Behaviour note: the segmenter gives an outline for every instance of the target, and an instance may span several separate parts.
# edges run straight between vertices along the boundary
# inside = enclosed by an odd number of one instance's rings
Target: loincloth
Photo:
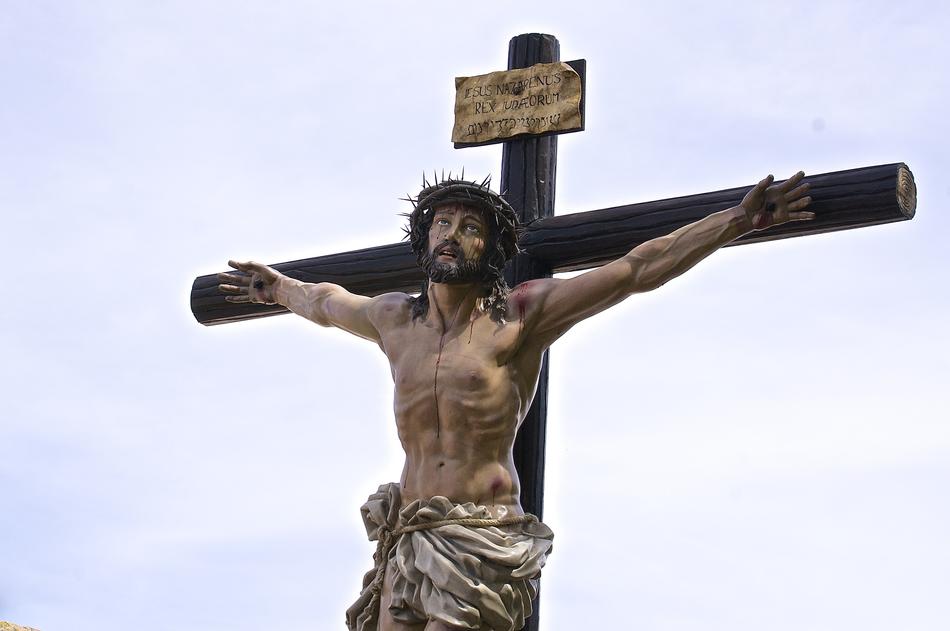
[[[389,612],[395,620],[408,624],[437,620],[462,629],[520,630],[533,609],[531,603],[537,592],[539,575],[553,544],[553,532],[532,515],[494,519],[487,507],[468,503],[458,505],[441,496],[414,501],[401,510],[400,486],[394,482],[380,486],[360,509],[369,539],[378,542],[374,569],[365,574],[360,598],[346,611],[349,631],[377,631],[379,622],[379,611],[384,569],[392,579],[392,598]],[[456,519],[465,523],[437,523]]]

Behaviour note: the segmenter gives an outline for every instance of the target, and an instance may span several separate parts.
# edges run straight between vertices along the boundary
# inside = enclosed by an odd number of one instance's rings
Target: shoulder
[[[379,325],[393,324],[401,321],[410,316],[411,310],[412,296],[402,292],[388,292],[371,298],[368,307],[368,312],[371,319]]]
[[[541,278],[526,281],[515,286],[509,293],[507,305],[507,320],[520,322],[522,326],[522,333],[532,333],[533,325],[545,308],[545,303],[553,288],[562,281],[551,278]]]
[[[541,278],[526,281],[515,286],[509,293],[508,304],[509,313],[517,315],[523,313],[529,313],[534,309],[541,306],[544,300],[553,288],[562,281],[552,278]]]
[[[508,302],[508,319],[520,322],[522,339],[522,343],[541,350],[545,349],[570,328],[571,324],[560,322],[559,312],[564,310],[567,303],[579,297],[572,292],[565,293],[567,279],[543,278],[526,281],[518,285],[511,291]]]

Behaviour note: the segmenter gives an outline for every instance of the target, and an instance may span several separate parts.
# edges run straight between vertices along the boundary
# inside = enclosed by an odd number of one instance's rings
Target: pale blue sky
[[[450,140],[453,78],[504,68],[509,37],[534,30],[558,35],[564,59],[588,59],[587,130],[559,140],[557,211],[563,213],[750,184],[766,174],[817,173],[904,160],[917,176],[919,213],[912,222],[724,250],[681,278],[577,327],[553,349],[546,513],[557,540],[544,577],[543,629],[625,628],[661,631],[936,630],[950,625],[949,394],[947,252],[950,11],[938,2],[706,3],[384,4],[61,1],[0,2],[0,202],[7,302],[1,318],[0,618],[45,630],[338,630],[372,554],[357,509],[377,484],[397,478],[402,463],[392,421],[390,375],[377,347],[289,316],[208,329],[194,322],[187,296],[193,277],[222,269],[228,257],[275,262],[397,241],[406,205],[396,199],[417,190],[422,170],[464,168],[472,176],[499,172],[500,147],[453,150]]]

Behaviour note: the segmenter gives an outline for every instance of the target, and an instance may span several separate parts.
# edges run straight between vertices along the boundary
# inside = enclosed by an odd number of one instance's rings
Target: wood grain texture
[[[627,205],[587,212],[559,215],[528,226],[519,243],[524,249],[550,265],[556,273],[601,266],[623,255],[636,245],[663,235],[715,212],[737,205],[751,185],[707,193]],[[816,219],[805,222],[791,222],[763,231],[748,234],[733,242],[730,246],[844,230],[904,220],[912,218],[916,205],[912,174],[903,162],[807,176],[804,181],[810,183],[813,201],[808,210],[816,213]]]
[[[554,216],[557,151],[557,135],[527,137],[504,143],[501,176],[501,189],[517,214],[522,225],[528,225]],[[513,449],[513,456],[521,487],[520,502],[525,511],[543,519],[546,425],[549,373],[549,352],[545,352],[533,401],[519,429]],[[524,68],[535,64],[560,61],[560,44],[554,36],[534,33],[515,36],[509,43],[508,69]],[[504,272],[510,287],[532,279],[551,277],[551,267],[533,254],[526,252],[515,256]],[[540,591],[532,604],[533,614],[527,619],[524,627],[525,631],[538,631],[540,616]]]
[[[596,267],[616,259],[640,243],[664,235],[681,226],[738,203],[750,185],[744,187],[538,219],[525,227],[520,243],[528,255],[557,272]],[[759,242],[869,226],[911,219],[916,212],[916,189],[912,173],[902,162],[808,176],[814,201],[810,207],[818,216],[814,221],[790,223],[761,232],[748,234],[730,245]],[[335,282],[353,292],[370,296],[392,291],[416,292],[423,278],[407,243],[403,242],[273,265],[284,274],[307,282]],[[218,279],[212,274],[195,278],[191,294],[191,306],[196,319],[203,324],[212,325],[287,313],[281,306],[239,305],[227,302],[217,290]],[[513,188],[510,195],[535,203],[546,195],[545,185],[527,187]],[[549,199],[553,200],[553,181]],[[536,140],[557,140],[551,137]]]

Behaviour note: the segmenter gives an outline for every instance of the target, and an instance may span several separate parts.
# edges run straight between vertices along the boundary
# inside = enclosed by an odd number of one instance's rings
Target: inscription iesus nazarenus
[[[456,78],[455,123],[451,140],[458,143],[477,143],[524,134],[571,131],[581,127],[580,103],[581,97],[581,81],[577,72],[565,63],[536,64],[524,69],[495,72],[477,76]]]

